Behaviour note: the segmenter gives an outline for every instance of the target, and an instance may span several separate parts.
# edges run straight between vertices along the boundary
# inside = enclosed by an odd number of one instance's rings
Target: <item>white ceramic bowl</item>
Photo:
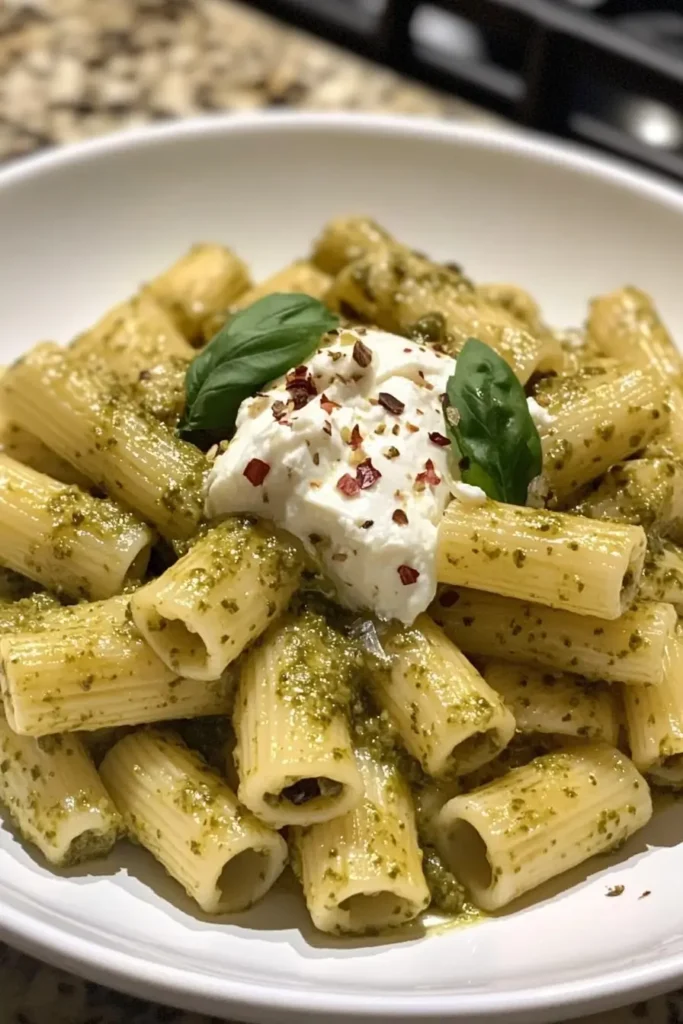
[[[364,210],[420,249],[462,262],[477,279],[519,281],[540,298],[551,321],[568,324],[582,321],[588,296],[630,281],[652,291],[673,329],[683,332],[683,197],[673,189],[563,146],[443,124],[346,116],[283,116],[195,121],[104,140],[49,154],[0,172],[0,326],[3,363],[39,339],[66,340],[195,240],[215,239],[235,246],[261,276],[306,251],[312,237],[330,215]],[[405,942],[333,942],[311,930],[294,889],[278,891],[249,914],[221,923],[203,917],[143,851],[119,846],[108,862],[55,875],[5,827],[0,833],[0,932],[7,940],[43,958],[137,994],[220,1015],[275,1024],[302,1019],[378,1019],[550,1021],[670,988],[683,977],[683,814],[674,804],[615,857],[598,859],[541,890],[506,915],[482,924]],[[624,885],[621,898],[605,898],[608,885]]]

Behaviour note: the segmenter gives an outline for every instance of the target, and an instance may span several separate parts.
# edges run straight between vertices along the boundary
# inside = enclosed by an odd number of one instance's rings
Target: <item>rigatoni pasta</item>
[[[534,372],[550,372],[562,366],[562,352],[552,337],[540,337],[529,334],[519,321],[500,306],[491,304],[475,292],[471,284],[455,272],[401,248],[372,253],[350,264],[339,273],[328,299],[345,313],[358,315],[367,322],[374,323],[387,330],[441,344],[452,354],[456,354],[470,336],[476,336],[505,359],[524,384]]]
[[[100,768],[101,774],[132,836],[154,855],[207,914],[223,914],[245,909],[261,897],[275,882],[286,864],[287,848],[281,836],[267,828],[241,806],[227,784],[196,755],[190,751],[175,733],[147,730],[124,737],[107,754]]]
[[[163,535],[172,539],[189,537],[197,529],[202,513],[201,491],[206,464],[201,452],[179,439],[150,417],[146,417],[129,401],[103,386],[55,345],[44,344],[37,347],[6,372],[0,384],[8,412],[19,425],[32,426],[35,433],[60,455],[86,474],[93,482],[157,527]]]
[[[420,763],[424,771],[433,776],[461,775],[472,771],[498,755],[514,735],[515,723],[510,713],[474,667],[427,615],[420,615],[412,627],[394,627],[381,637],[387,660],[376,663],[373,669],[373,691],[380,706],[384,708],[394,723],[406,748]]]
[[[546,424],[541,427],[545,474],[556,503],[565,503],[584,485],[598,478],[614,464],[645,448],[652,440],[666,432],[669,414],[668,387],[656,375],[646,369],[617,366],[613,363],[588,365],[574,377],[549,378],[537,388],[536,399],[546,412]]]
[[[79,599],[99,600],[120,593],[127,583],[142,578],[146,571],[153,539],[153,532],[135,516],[108,500],[93,497],[74,485],[64,485],[0,453],[0,560],[7,566],[68,597]]]
[[[128,382],[136,381],[141,373],[147,373],[151,367],[176,359],[181,360],[187,365],[193,357],[193,351],[173,322],[169,314],[148,294],[143,293],[113,308],[99,322],[72,341],[70,349],[75,356],[88,360],[94,359],[116,374],[120,380]]]
[[[431,615],[447,634],[466,654],[497,657],[555,670],[573,672],[591,679],[632,684],[645,683],[658,684],[663,680],[665,651],[676,624],[676,612],[671,604],[639,602],[617,619],[607,620],[572,613],[463,588],[451,588],[443,591],[431,607]]]
[[[487,910],[496,910],[545,881],[597,854],[616,848],[652,817],[652,803],[647,783],[631,762],[614,747],[598,743],[571,747],[541,757],[482,788],[454,798],[445,805],[439,816],[439,845],[446,862],[465,883],[476,903]]]
[[[135,628],[128,615],[128,597],[122,596],[97,605],[85,606],[85,612],[71,616],[56,612],[47,612],[41,621],[30,626],[31,631],[9,635],[0,640],[0,679],[7,717],[12,728],[21,735],[42,736],[58,732],[87,730],[197,716],[227,713],[231,706],[232,679],[227,677],[204,683],[181,678],[161,661]]]
[[[203,243],[192,246],[187,253],[148,284],[147,290],[168,312],[178,328],[190,344],[202,344],[204,337],[204,323],[223,311],[228,311],[232,303],[252,285],[245,263],[229,249],[213,243]]]
[[[617,695],[611,687],[601,682],[590,682],[570,673],[553,672],[518,664],[492,659],[486,661],[482,672],[487,682],[501,697],[513,716],[517,732],[522,734],[555,736],[581,739],[602,740],[614,746],[618,744],[620,719]]]
[[[261,819],[276,828],[296,824],[308,825],[342,815],[356,806],[363,796],[363,787],[354,756],[348,722],[349,707],[353,694],[354,655],[342,638],[314,613],[308,612],[276,623],[243,660],[233,720],[236,734],[235,760],[240,780],[238,793],[241,801]]]
[[[298,549],[289,539],[265,526],[246,519],[230,519],[210,530],[194,544],[188,553],[159,577],[135,593],[131,600],[131,613],[137,627],[163,662],[176,673],[200,680],[216,679],[248,644],[257,638],[283,609],[298,586],[302,565]]]
[[[666,668],[662,682],[657,687],[648,685],[625,688],[623,697],[630,750],[635,766],[658,784],[673,788],[683,788],[683,633],[680,625],[666,650]]]
[[[300,876],[308,908],[314,923],[321,931],[336,934],[372,935],[404,925],[426,908],[430,898],[422,867],[413,805],[408,787],[395,766],[371,746],[360,746],[355,753],[363,784],[364,798],[354,810],[325,823],[293,828],[291,841],[294,847],[294,865]]]
[[[31,737],[17,736],[0,713],[0,803],[6,805],[15,824],[23,838],[37,847],[49,863],[59,867],[66,867],[106,855],[123,832],[121,819],[81,741],[76,736],[56,735],[37,740]]]
[[[440,582],[472,587],[515,598],[533,601],[579,614],[608,619],[618,618],[629,606],[636,594],[645,558],[647,538],[642,528],[599,521],[591,522],[580,517],[545,510],[519,507],[489,500],[483,506],[470,506],[454,500],[447,509],[440,524],[437,551],[437,576]]]

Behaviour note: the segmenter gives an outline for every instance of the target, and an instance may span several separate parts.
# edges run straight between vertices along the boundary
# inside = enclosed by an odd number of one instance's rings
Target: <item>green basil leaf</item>
[[[187,371],[185,384],[186,398],[185,410],[178,427],[179,436],[206,448],[216,440],[229,439],[234,431],[237,412],[242,401],[305,360],[317,347],[323,334],[337,327],[340,320],[319,301],[306,295],[280,293],[267,296],[233,316],[193,361]]]
[[[453,456],[459,461],[462,481],[482,488],[489,497],[511,504],[526,505],[529,484],[542,471],[542,455],[540,437],[529,411],[523,388],[510,367],[494,350],[477,339],[470,338],[457,357],[455,374],[448,381],[444,409],[446,428],[452,443]]]

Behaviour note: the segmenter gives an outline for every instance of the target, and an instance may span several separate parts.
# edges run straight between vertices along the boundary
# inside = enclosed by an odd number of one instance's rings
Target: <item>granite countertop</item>
[[[494,117],[466,103],[416,85],[321,42],[225,0],[0,0],[0,162],[16,158],[54,144],[67,143],[160,119],[191,116],[206,111],[241,111],[277,106],[291,106],[303,109],[345,109],[448,116],[475,123],[497,123]],[[209,1024],[209,1019],[130,998],[51,968],[0,944],[0,1024],[162,1024]],[[620,1024],[644,1019],[653,1024],[678,1024],[683,1021],[683,996],[662,998],[590,1019],[595,1024]]]

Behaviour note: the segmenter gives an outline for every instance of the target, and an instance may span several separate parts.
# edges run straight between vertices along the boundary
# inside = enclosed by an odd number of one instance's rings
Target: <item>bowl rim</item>
[[[253,1020],[258,1012],[303,1015],[324,1014],[333,1021],[348,1016],[393,1020],[496,1019],[527,1022],[530,1014],[555,1019],[622,1005],[632,997],[650,996],[674,987],[683,977],[683,953],[668,955],[645,965],[617,968],[597,979],[545,984],[533,988],[477,994],[419,993],[395,996],[287,988],[268,982],[254,983],[202,974],[196,971],[160,964],[71,933],[32,910],[28,901],[24,910],[20,891],[5,902],[0,883],[0,937],[25,952],[90,979],[144,998],[210,1013],[233,1013]],[[199,136],[228,136],[244,134],[311,133],[332,129],[341,134],[391,138],[410,136],[495,153],[510,153],[546,166],[559,166],[651,199],[683,215],[683,191],[649,172],[631,168],[614,158],[595,154],[575,144],[553,140],[515,128],[472,125],[435,117],[328,112],[278,111],[212,115],[134,128],[21,158],[0,170],[0,192],[62,168],[79,166],[127,151],[157,146],[167,140],[191,141]]]

